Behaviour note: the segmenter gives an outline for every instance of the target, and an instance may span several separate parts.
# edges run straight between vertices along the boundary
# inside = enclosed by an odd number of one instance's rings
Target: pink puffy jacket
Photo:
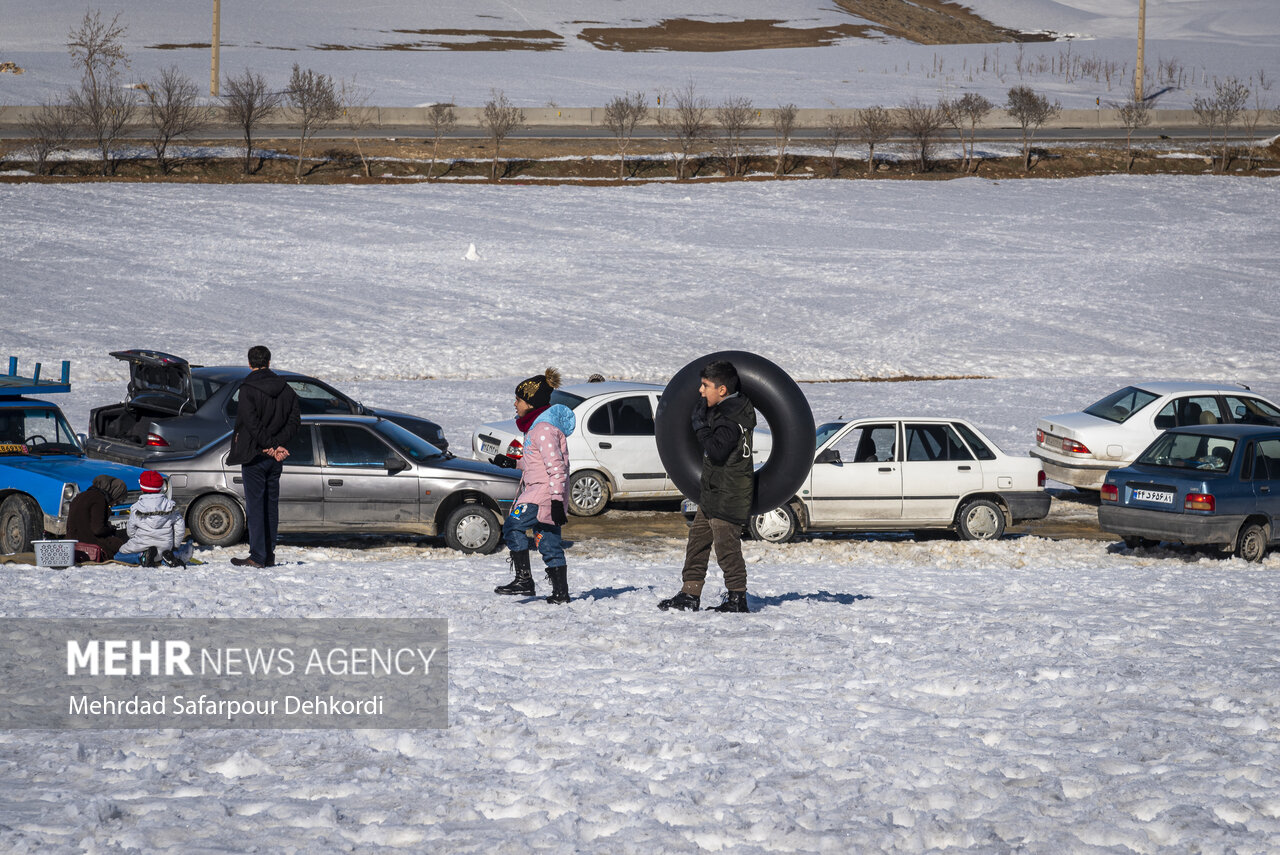
[[[540,414],[525,435],[523,456],[518,466],[522,473],[521,489],[515,504],[529,503],[538,505],[538,522],[552,525],[551,502],[557,500],[567,504],[567,485],[569,474],[569,457],[566,438],[573,433],[577,422],[573,411],[564,405],[556,404]]]

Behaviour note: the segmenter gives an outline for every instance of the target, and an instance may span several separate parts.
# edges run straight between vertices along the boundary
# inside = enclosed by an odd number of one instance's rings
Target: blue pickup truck
[[[41,380],[39,363],[30,377],[19,376],[16,357],[10,357],[8,374],[0,374],[0,553],[8,554],[31,551],[33,542],[48,534],[58,537],[65,535],[69,504],[79,492],[89,487],[96,476],[104,474],[120,478],[130,490],[125,503],[112,508],[114,521],[121,522],[127,517],[128,508],[140,493],[139,477],[144,469],[88,458],[58,405],[32,396],[70,392],[70,362],[63,361],[61,380]]]

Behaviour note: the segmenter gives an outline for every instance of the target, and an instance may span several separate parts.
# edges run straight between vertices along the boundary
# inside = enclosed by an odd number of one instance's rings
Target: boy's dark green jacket
[[[707,411],[708,425],[697,430],[697,437],[704,451],[701,485],[700,508],[705,516],[744,525],[749,517],[754,491],[754,472],[752,448],[752,432],[756,424],[755,410],[750,400],[740,393],[735,393]]]

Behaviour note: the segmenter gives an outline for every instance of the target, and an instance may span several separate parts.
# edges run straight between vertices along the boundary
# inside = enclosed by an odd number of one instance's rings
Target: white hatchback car
[[[1052,499],[1043,488],[1044,476],[1038,460],[1007,456],[970,423],[959,419],[893,417],[823,424],[818,430],[816,458],[810,474],[793,500],[779,509],[752,517],[747,524],[752,537],[772,542],[787,542],[800,532],[869,531],[895,531],[928,529],[955,529],[963,539],[984,540],[1000,538],[1008,524],[1046,517]]]
[[[551,403],[566,405],[576,413],[577,425],[567,444],[570,458],[569,511],[578,516],[594,516],[604,511],[611,500],[672,499],[682,496],[662,466],[655,439],[655,414],[664,385],[622,381],[607,381],[563,387],[552,392]],[[481,460],[510,466],[523,455],[522,434],[512,419],[483,425],[472,435],[473,456]],[[756,462],[764,460],[771,447],[771,435],[764,429],[755,430]]]
[[[1040,419],[1036,433],[1036,446],[1029,452],[1041,461],[1048,478],[1086,490],[1099,491],[1108,471],[1130,465],[1165,429],[1179,426],[1230,423],[1280,425],[1280,408],[1241,385],[1211,383],[1153,382],[1124,387],[1080,411]]]

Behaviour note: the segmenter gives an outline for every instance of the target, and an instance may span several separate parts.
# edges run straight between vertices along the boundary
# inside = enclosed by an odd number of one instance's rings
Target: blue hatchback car
[[[1248,561],[1261,562],[1277,533],[1275,521],[1280,514],[1280,427],[1230,424],[1187,426],[1168,430],[1157,438],[1130,466],[1108,472],[1101,489],[1098,516],[1100,529],[1119,535],[1130,548],[1159,541],[1216,546]]]

